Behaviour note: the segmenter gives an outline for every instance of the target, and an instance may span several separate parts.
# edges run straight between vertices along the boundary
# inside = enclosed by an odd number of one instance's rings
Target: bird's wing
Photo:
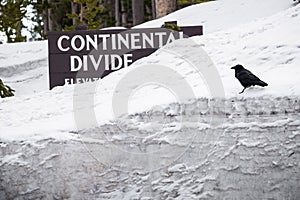
[[[247,86],[255,85],[256,84],[261,81],[260,79],[253,74],[248,70],[244,69],[246,70],[242,70],[238,73],[237,77],[238,79],[244,87]]]
[[[251,77],[252,80],[260,81],[260,79],[251,72],[250,71],[245,69],[245,70],[249,77]]]

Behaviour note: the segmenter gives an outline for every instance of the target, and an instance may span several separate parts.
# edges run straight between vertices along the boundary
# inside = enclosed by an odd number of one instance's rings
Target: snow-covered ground
[[[198,25],[200,24],[204,26],[204,30],[206,34],[215,32],[222,31],[233,28],[239,25],[246,24],[252,21],[265,18],[278,13],[286,9],[290,8],[293,3],[292,1],[288,1],[280,0],[276,1],[270,0],[259,1],[253,0],[248,1],[242,0],[218,0],[192,6],[181,10],[179,10],[164,17],[159,19],[150,21],[137,26],[135,27],[139,28],[154,27],[159,27],[167,21],[177,21],[179,26]]]
[[[239,0],[213,2],[192,6],[176,12],[165,17],[166,19],[178,13],[178,21],[185,19],[193,23],[202,24],[200,19],[206,18],[204,26],[208,31],[210,27],[217,27],[221,24],[226,24],[225,30],[215,32],[211,28],[208,34],[190,39],[175,42],[159,50],[150,56],[138,61],[131,67],[112,74],[97,84],[97,91],[95,95],[95,107],[98,123],[103,123],[113,119],[112,107],[111,102],[117,84],[130,72],[141,66],[150,65],[161,65],[170,67],[182,76],[184,81],[189,84],[196,97],[212,97],[211,86],[207,84],[207,78],[193,68],[186,60],[195,63],[201,63],[202,50],[204,50],[212,61],[222,82],[226,98],[237,97],[282,96],[300,96],[300,67],[300,40],[297,34],[300,30],[299,21],[299,6],[293,6],[293,2],[285,1],[266,1],[262,2]],[[0,69],[1,78],[9,85],[16,90],[16,97],[1,100],[1,129],[0,138],[23,139],[28,136],[55,135],[66,130],[77,130],[73,118],[73,86],[60,87],[48,92],[47,41],[38,42],[0,45],[1,58]],[[129,90],[134,91],[128,103],[130,113],[139,112],[149,109],[155,105],[167,104],[176,101],[176,97],[169,91],[156,85],[144,87],[134,84],[139,77],[131,77],[130,87],[120,92],[125,93]],[[266,88],[255,88],[249,89],[242,95],[237,95],[242,88],[238,81],[234,78],[234,72],[229,68],[237,64],[242,64],[270,85]],[[208,11],[217,14],[201,16]],[[268,4],[268,9],[262,9],[259,5],[265,8]],[[195,13],[191,19],[190,13]],[[62,120],[66,123],[56,123]],[[177,85],[178,81],[170,84]],[[217,16],[224,16],[223,20]],[[186,13],[186,19],[182,16]]]
[[[294,6],[293,1],[283,0],[222,0],[187,7],[163,18],[143,24],[137,27],[160,27],[164,21],[177,20],[179,25],[204,25],[205,35],[174,42],[160,49],[151,55],[136,62],[130,67],[111,74],[99,82],[73,86],[57,87],[48,92],[48,62],[47,41],[0,45],[0,77],[7,84],[16,90],[16,97],[0,99],[0,171],[2,175],[0,179],[0,199],[10,198],[25,199],[35,198],[106,199],[258,199],[299,199],[299,166],[300,126],[299,122],[300,70],[300,5]],[[252,87],[239,96],[242,87],[234,76],[234,71],[229,68],[237,64],[242,64],[270,85],[266,88]],[[161,73],[158,77],[153,67],[151,77],[155,81],[168,80],[164,88],[155,83],[141,87],[140,83],[150,76],[144,73],[134,77],[134,73],[146,66],[161,66],[172,70],[171,74]],[[216,81],[202,73],[201,67],[204,62],[211,62]],[[170,88],[181,90],[186,82],[193,95],[184,95],[185,99],[180,99]],[[115,120],[113,110],[120,105],[126,108],[128,100],[128,114]],[[221,88],[218,94],[223,98],[216,98],[215,88]],[[178,73],[182,78],[171,79]],[[127,102],[117,101],[120,96]]]

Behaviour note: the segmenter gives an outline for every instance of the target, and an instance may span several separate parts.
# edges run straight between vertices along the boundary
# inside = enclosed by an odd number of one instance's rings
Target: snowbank
[[[218,0],[187,7],[177,11],[159,19],[150,21],[137,26],[137,28],[159,27],[167,21],[177,21],[179,26],[198,25],[203,25],[204,27],[205,34],[214,32],[222,30],[226,30],[242,24],[245,24],[255,20],[264,18],[270,16],[286,9],[292,6],[293,1],[285,0],[280,0],[276,1],[270,0],[259,1],[253,0]]]
[[[274,2],[270,0],[262,1],[228,0],[207,3],[188,7],[172,14],[164,18],[147,23],[139,27],[150,27],[151,23],[160,26],[162,21],[171,20],[178,20],[180,25],[203,24],[208,34],[186,40],[177,41],[159,50],[153,54],[136,62],[130,67],[111,74],[96,85],[96,89],[94,109],[98,123],[106,123],[113,118],[112,107],[111,103],[115,88],[119,81],[123,79],[127,74],[141,66],[155,64],[155,65],[170,66],[174,70],[182,75],[182,80],[188,82],[194,92],[196,98],[212,96],[204,80],[183,58],[188,57],[197,62],[200,49],[204,49],[214,64],[224,87],[224,93],[226,98],[242,97],[263,97],[300,96],[300,67],[300,40],[298,36],[300,31],[300,6],[292,7],[291,2],[284,0]],[[77,127],[73,119],[74,86],[58,87],[48,92],[48,78],[47,41],[38,42],[0,45],[0,72],[2,80],[16,90],[16,97],[0,100],[0,138],[12,139],[49,136],[65,138],[63,133],[75,131]],[[154,105],[168,104],[177,100],[171,92],[155,85],[143,87],[134,84],[137,79],[133,78],[131,82],[131,87],[119,92],[125,93],[134,89],[134,93],[130,96],[129,107],[129,113],[135,113],[150,109]],[[234,72],[229,68],[238,63],[242,64],[270,85],[266,88],[257,87],[249,89],[242,95],[237,94],[243,88],[234,77]],[[88,87],[95,87],[93,84],[84,84]],[[199,23],[198,19],[206,21],[206,23]],[[181,52],[180,57],[173,52]],[[179,84],[175,82],[171,84]]]
[[[99,82],[65,86],[48,90],[48,77],[47,41],[27,43],[0,45],[0,78],[17,91],[15,97],[0,99],[0,199],[129,199],[278,199],[299,199],[299,158],[300,66],[300,5],[292,7],[292,0],[221,0],[188,7],[157,20],[143,24],[138,27],[159,27],[164,21],[173,20],[179,21],[179,25],[204,25],[205,35],[177,41],[160,49],[151,55],[136,62],[128,68],[114,73]],[[241,95],[237,94],[242,88],[230,67],[239,63],[243,65],[269,84],[266,88],[253,87]],[[194,96],[181,99],[170,88],[180,88],[187,82]],[[158,71],[166,68],[174,70],[168,73],[133,74],[144,67],[162,66]],[[205,71],[201,64],[212,63],[209,67],[214,70],[216,79],[208,80],[195,66]],[[123,115],[116,120],[112,109],[121,105],[121,110],[128,105],[129,115]],[[212,98],[217,79],[222,84],[224,98]],[[163,82],[169,87],[155,84],[139,85],[150,77]],[[177,74],[181,75],[179,79],[173,79]],[[123,98],[129,93],[128,99]]]

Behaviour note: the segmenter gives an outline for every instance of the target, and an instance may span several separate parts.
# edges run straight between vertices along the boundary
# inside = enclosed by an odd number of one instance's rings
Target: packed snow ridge
[[[212,2],[191,6],[171,14],[161,19],[141,25],[139,27],[148,27],[152,25],[160,26],[164,20],[178,19],[179,25],[204,25],[206,32],[204,36],[196,36],[189,39],[176,41],[160,49],[153,54],[136,62],[132,66],[114,73],[100,81],[96,85],[95,104],[94,108],[97,114],[97,119],[100,124],[112,119],[111,103],[118,82],[133,70],[146,65],[160,65],[170,67],[182,76],[182,80],[190,85],[196,97],[212,98],[212,94],[205,78],[190,65],[190,63],[201,63],[199,56],[203,56],[203,51],[213,63],[224,89],[224,97],[229,98],[236,97],[240,98],[257,97],[299,96],[300,92],[300,67],[300,38],[298,38],[300,17],[299,13],[300,5],[294,6],[287,0],[275,1],[267,0],[262,2],[241,0],[237,1],[230,0]],[[1,78],[9,85],[16,90],[16,97],[1,100],[1,137],[15,134],[21,130],[36,134],[49,132],[54,133],[64,130],[76,129],[73,119],[73,104],[74,86],[57,87],[53,91],[48,91],[47,41],[15,44],[5,44],[0,46],[1,61],[0,68]],[[167,104],[178,101],[174,95],[169,91],[156,85],[141,87],[134,84],[139,77],[133,77],[125,90],[120,92],[134,91],[128,103],[129,114],[144,111],[150,109],[155,105]],[[234,72],[229,68],[237,63],[242,64],[269,84],[268,88],[252,88],[242,95],[237,95],[242,87],[234,77]],[[180,82],[169,82],[171,86],[180,84]],[[62,119],[66,123],[59,123]],[[89,83],[85,86],[90,87]]]
[[[176,41],[158,50],[150,56],[139,60],[129,67],[113,73],[98,82],[64,86],[48,91],[48,62],[47,41],[0,45],[0,78],[17,91],[15,97],[0,99],[0,199],[185,199],[299,199],[299,175],[300,103],[299,99],[300,91],[300,5],[294,5],[292,0],[220,0],[188,7],[156,20],[142,24],[135,28],[159,27],[166,21],[178,20],[179,26],[196,25],[204,25],[205,35]],[[242,88],[230,67],[240,63],[270,85],[265,88],[253,87],[238,95]],[[167,88],[157,84],[138,85],[142,80],[146,80],[150,75],[142,73],[138,76],[127,76],[146,66],[161,66],[173,70],[170,74],[151,74],[152,78],[161,81],[167,80]],[[118,116],[112,110],[116,97],[125,96],[131,93],[130,98],[119,104],[128,106],[128,110]],[[187,83],[193,95],[178,100],[170,88],[178,88]],[[202,64],[208,64],[214,73],[215,80],[204,76]],[[213,90],[219,82],[221,90],[220,96],[216,96]],[[179,73],[181,79],[171,79]]]

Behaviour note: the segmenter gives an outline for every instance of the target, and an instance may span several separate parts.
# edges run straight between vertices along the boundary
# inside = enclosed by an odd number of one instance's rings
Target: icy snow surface
[[[299,188],[300,105],[299,101],[300,89],[300,6],[294,6],[292,1],[284,0],[222,0],[187,7],[163,18],[143,24],[137,27],[160,27],[164,21],[177,20],[180,25],[204,25],[205,35],[174,42],[160,49],[151,55],[136,62],[132,66],[114,73],[96,83],[89,83],[79,86],[83,88],[94,88],[96,92],[84,89],[84,94],[95,100],[93,105],[86,104],[87,99],[80,99],[74,91],[78,86],[64,86],[48,91],[48,62],[47,41],[0,45],[0,77],[7,84],[16,90],[16,97],[0,99],[0,199],[191,199],[300,199]],[[189,83],[196,97],[179,103],[172,92],[156,85],[149,85],[142,87],[136,84],[144,76],[131,78],[128,86],[119,91],[115,91],[118,83],[128,74],[145,65],[155,65],[168,66],[181,75],[183,80],[176,82],[169,81],[171,86],[177,86],[184,82]],[[214,99],[206,80],[189,63],[201,63],[201,58],[197,57],[203,49],[216,68],[224,89],[225,99]],[[270,85],[265,88],[254,87],[239,95],[242,88],[230,67],[237,64],[242,64]],[[129,91],[133,91],[128,103],[128,114],[115,120],[112,111],[112,99],[114,94],[124,94]],[[84,110],[91,107],[94,112],[98,125],[89,128],[81,121],[93,121],[89,116],[84,116]],[[76,121],[76,114],[83,114],[80,121]],[[74,98],[78,100],[74,106]]]

